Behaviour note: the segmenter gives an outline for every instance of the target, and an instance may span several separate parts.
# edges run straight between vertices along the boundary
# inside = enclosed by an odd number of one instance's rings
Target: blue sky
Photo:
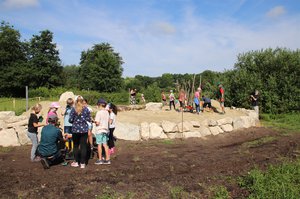
[[[199,73],[205,70],[222,71],[226,69],[232,69],[239,53],[268,48],[284,47],[294,50],[300,47],[300,0],[294,0],[0,0],[0,19],[8,22],[21,32],[22,38],[29,40],[33,34],[37,34],[43,30],[48,29],[54,33],[54,40],[60,53],[60,57],[64,65],[79,64],[81,52],[90,48],[96,43],[109,42],[123,58],[124,77],[137,75],[158,76],[164,73]]]

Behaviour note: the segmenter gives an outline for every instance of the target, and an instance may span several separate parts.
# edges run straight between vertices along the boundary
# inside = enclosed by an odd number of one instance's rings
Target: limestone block
[[[194,128],[199,128],[200,127],[200,123],[197,121],[192,121],[190,122]]]
[[[209,125],[209,121],[211,120],[205,119],[201,121],[200,124],[201,126],[205,126],[208,127]]]
[[[150,123],[150,139],[157,139],[165,137],[164,138],[167,136],[163,133],[163,128],[161,127],[156,123]]]
[[[221,125],[230,124],[231,125],[233,121],[232,118],[228,117],[227,117],[225,118],[224,118],[217,120],[217,124],[220,126]]]
[[[213,120],[209,120],[208,122],[208,126],[213,127],[213,126],[217,126],[218,125],[217,121]]]
[[[25,120],[29,120],[28,119],[26,116],[22,115],[20,116],[13,116],[6,119],[5,120],[6,123],[13,123],[20,122]]]
[[[139,127],[140,126],[127,123],[123,123],[117,122],[115,132],[114,130],[114,135],[119,139],[135,141],[141,140],[141,136]]]
[[[140,129],[141,131],[141,135],[142,139],[148,140],[150,137],[150,128],[148,123],[146,122],[142,122],[141,125]]]
[[[13,123],[9,123],[7,124],[7,128],[12,128],[18,126],[27,126],[28,124],[28,120],[26,120],[28,119],[17,122]]]
[[[9,146],[20,146],[20,144],[15,131],[14,129],[5,129],[0,131],[0,146],[6,147]]]
[[[217,135],[224,132],[219,126],[212,126],[214,127],[209,127],[209,129],[211,133],[211,134],[216,135]]]
[[[242,116],[235,118],[233,121],[233,127],[235,130],[238,129],[244,128],[248,128],[252,126],[255,126],[256,122],[255,124],[255,119],[252,118],[248,116]]]
[[[193,127],[191,123],[189,122],[182,122],[184,123],[181,122],[177,124],[178,130],[180,132],[186,132],[192,130]]]
[[[195,137],[193,138],[197,137],[198,138],[202,137],[202,134],[201,133],[197,131],[192,131],[194,132],[184,132],[183,135],[184,138],[190,138]]]
[[[6,129],[7,127],[6,123],[2,120],[0,120],[0,132],[2,129]]]
[[[23,126],[18,126],[14,128],[17,134],[18,139],[20,144],[23,145],[31,144],[31,140],[28,138],[27,133],[27,127]]]
[[[178,128],[176,124],[176,123],[168,121],[162,121],[162,127],[165,133],[173,133],[178,132]]]
[[[225,125],[221,125],[220,127],[224,132],[228,132],[233,131],[233,126],[230,124],[223,124]]]
[[[162,109],[163,104],[161,103],[157,103],[149,102],[151,103],[147,103],[146,106],[145,110],[150,111],[158,111]]]
[[[211,135],[211,132],[208,127],[201,126],[199,129],[200,134],[201,132],[202,137],[206,136]]]
[[[75,96],[73,92],[63,92],[65,93],[61,94],[59,101],[60,102],[66,102],[68,98],[76,99],[75,98]]]
[[[15,112],[11,111],[0,111],[0,120],[4,120],[9,118],[10,117],[15,116]]]
[[[175,132],[177,133],[166,133],[167,137],[170,139],[174,139],[183,138],[183,133],[179,132]]]

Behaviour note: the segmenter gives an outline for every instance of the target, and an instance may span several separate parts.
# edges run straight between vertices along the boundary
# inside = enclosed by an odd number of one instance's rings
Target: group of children
[[[62,112],[62,116],[64,116],[64,127],[63,132],[60,130],[61,137],[66,143],[63,145],[68,149],[72,149],[74,156],[74,160],[71,164],[72,167],[86,168],[88,147],[89,145],[92,153],[94,148],[94,142],[92,130],[95,125],[96,130],[95,133],[95,142],[97,145],[98,158],[94,164],[111,164],[109,156],[115,152],[115,138],[113,134],[116,122],[117,108],[114,104],[108,103],[108,105],[104,99],[99,99],[97,104],[98,110],[94,119],[92,116],[92,110],[88,105],[87,100],[80,96],[76,96],[75,101],[71,98],[68,99],[66,108]],[[32,112],[29,119],[28,126],[28,136],[32,142],[31,159],[33,161],[41,161],[44,167],[49,168],[49,161],[47,161],[47,157],[52,157],[54,154],[47,153],[43,159],[41,155],[37,155],[39,142],[38,143],[37,128],[43,126],[54,125],[56,128],[55,132],[60,126],[58,119],[58,115],[57,111],[60,107],[59,103],[54,102],[50,105],[45,124],[42,123],[42,116],[38,117],[42,107],[38,104],[32,108]],[[43,142],[52,142],[48,140],[53,138],[53,143],[42,143],[43,139],[41,139],[42,153],[46,151],[51,151],[56,154],[58,152],[46,148],[54,145],[54,142],[59,142],[60,136],[56,136],[56,134],[52,132],[48,132],[44,131],[45,127],[42,129],[41,137],[44,138],[43,134],[49,134],[49,139]],[[50,138],[51,133],[54,135]]]

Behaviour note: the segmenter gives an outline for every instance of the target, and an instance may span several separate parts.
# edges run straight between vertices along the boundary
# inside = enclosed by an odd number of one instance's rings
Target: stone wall
[[[117,122],[116,127],[114,134],[117,138],[127,140],[132,140],[139,141],[137,140],[160,139],[173,139],[180,138],[203,137],[211,135],[217,135],[223,133],[228,133],[234,130],[252,127],[259,124],[258,116],[255,112],[251,110],[242,109],[238,111],[244,112],[247,116],[241,116],[233,118],[227,117],[222,119],[216,120],[210,120],[206,119],[201,121],[186,121],[178,123],[167,121],[163,121],[160,123],[147,122],[143,122],[139,125],[124,123]]]
[[[12,146],[19,146],[21,145],[32,144],[27,136],[27,130],[28,118],[25,116],[16,116],[14,111],[3,111],[1,112],[0,113],[0,146],[5,146],[3,147]]]
[[[117,122],[117,127],[114,133],[115,136],[119,139],[135,141],[153,139],[173,139],[180,138],[203,137],[211,135],[217,135],[221,133],[227,133],[234,130],[256,126],[259,122],[258,117],[254,110],[238,109],[247,115],[233,118],[227,117],[217,120],[210,120],[206,119],[201,121],[186,121],[178,123],[167,121],[161,121],[160,123],[148,122],[143,122],[139,125]],[[28,117],[23,115],[21,116],[16,116],[14,112],[9,111],[0,112],[0,146],[16,146],[32,144],[27,136],[27,131]],[[92,132],[95,133],[95,127]],[[42,130],[39,127],[39,132]]]

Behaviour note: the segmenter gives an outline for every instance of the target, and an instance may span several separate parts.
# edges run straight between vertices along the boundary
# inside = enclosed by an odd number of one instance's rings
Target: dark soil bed
[[[112,165],[94,165],[95,159],[90,160],[85,169],[66,167],[60,165],[52,167],[48,170],[43,169],[41,163],[30,163],[29,158],[31,146],[16,147],[8,152],[0,152],[0,198],[91,198],[100,197],[104,194],[114,196],[133,198],[170,198],[176,188],[192,198],[211,198],[213,187],[222,185],[227,188],[232,198],[240,198],[247,195],[247,191],[241,189],[236,180],[238,176],[244,175],[255,166],[264,169],[271,164],[277,164],[286,158],[291,159],[296,157],[295,152],[300,148],[300,134],[292,134],[288,136],[281,135],[271,129],[261,128],[252,128],[245,130],[237,131],[216,136],[207,137],[203,139],[171,140],[155,140],[139,142],[117,141],[117,153],[112,159]]]

